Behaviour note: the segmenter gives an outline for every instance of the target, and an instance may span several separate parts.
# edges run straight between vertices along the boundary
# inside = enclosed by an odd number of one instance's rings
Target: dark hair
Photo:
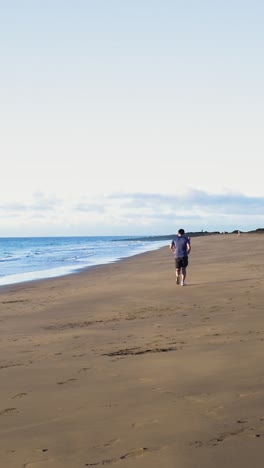
[[[183,235],[184,235],[185,232],[184,229],[179,229],[178,232],[178,234]]]

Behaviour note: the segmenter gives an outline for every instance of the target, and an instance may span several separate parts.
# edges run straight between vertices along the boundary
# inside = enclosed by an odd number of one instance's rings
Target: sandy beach
[[[264,379],[263,364],[264,342],[264,261],[263,234],[228,234],[193,238],[186,288],[176,285],[173,256],[168,247],[135,256],[110,265],[98,266],[74,275],[1,287],[0,292],[1,357],[0,362],[0,468],[73,468],[110,466],[121,468],[223,468],[261,468],[264,464]]]

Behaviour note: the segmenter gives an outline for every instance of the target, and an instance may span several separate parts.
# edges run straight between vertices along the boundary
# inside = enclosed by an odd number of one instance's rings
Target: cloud
[[[263,208],[264,204],[264,199],[260,197],[248,197],[239,193],[214,194],[198,190],[191,190],[181,194],[175,194],[131,192],[113,193],[92,199],[87,196],[70,207],[72,211],[69,219],[74,219],[78,225],[88,228],[117,234],[137,233],[167,233],[173,231],[180,225],[189,230],[231,230],[235,229],[248,230],[260,227],[264,222]]]
[[[68,201],[40,192],[34,193],[30,200],[0,205],[0,223],[2,232],[8,232],[10,236],[20,227],[19,235],[23,235],[23,232],[36,232],[45,235],[49,233],[55,235],[97,235],[160,234],[174,231],[177,227],[182,226],[190,231],[199,230],[231,230],[235,229],[248,230],[259,228],[264,225],[264,215],[263,211],[264,197],[251,197],[238,193],[213,194],[198,190],[191,190],[181,194],[167,194],[134,192],[114,193],[95,198],[84,196],[79,199]]]
[[[45,210],[52,211],[63,204],[63,200],[62,200],[57,197],[53,195],[48,195],[42,192],[35,192],[33,196],[33,201],[32,205],[28,205],[30,209],[39,210]]]
[[[105,211],[105,206],[103,205],[105,204],[80,202],[75,205],[73,205],[73,210],[75,211],[79,211],[87,213],[104,213]]]
[[[35,192],[30,200],[24,202],[20,202],[4,203],[0,204],[1,215],[9,216],[7,215],[13,216],[17,214],[29,213],[30,214],[38,212],[40,214],[47,211],[55,212],[58,207],[62,205],[63,201],[54,196],[50,196],[45,194],[41,192]]]
[[[147,209],[157,213],[166,211],[176,213],[185,214],[191,217],[193,212],[208,215],[213,214],[238,215],[240,214],[250,216],[263,214],[264,197],[251,197],[238,193],[213,194],[197,190],[191,190],[183,194],[171,195],[152,193],[127,193],[113,194],[109,196],[110,200],[118,201],[123,208],[132,209]]]

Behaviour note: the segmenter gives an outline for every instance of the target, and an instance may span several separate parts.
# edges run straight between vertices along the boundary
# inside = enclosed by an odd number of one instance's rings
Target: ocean
[[[90,267],[101,264],[107,264],[141,253],[158,249],[169,244],[167,240],[139,240],[132,237],[109,237],[52,237],[0,238],[0,286],[34,280],[61,276],[79,271],[84,268]]]

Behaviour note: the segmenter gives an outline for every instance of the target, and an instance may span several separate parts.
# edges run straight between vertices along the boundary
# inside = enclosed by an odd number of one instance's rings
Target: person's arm
[[[171,251],[174,251],[175,250],[175,246],[174,241],[172,241],[169,247]]]
[[[191,251],[191,244],[190,239],[188,239],[187,248],[187,254],[189,255]]]

